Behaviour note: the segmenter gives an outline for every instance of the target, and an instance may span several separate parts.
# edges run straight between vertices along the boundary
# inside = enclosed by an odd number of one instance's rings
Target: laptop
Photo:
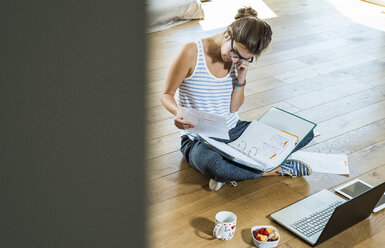
[[[374,208],[385,191],[385,182],[376,186],[347,201],[341,197],[325,189],[318,192],[283,209],[271,214],[271,218],[313,246],[317,245],[365,219],[371,214]]]

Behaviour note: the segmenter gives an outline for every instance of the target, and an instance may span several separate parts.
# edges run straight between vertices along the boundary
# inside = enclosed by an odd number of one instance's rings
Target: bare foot
[[[279,168],[274,171],[269,172],[265,172],[262,176],[276,176],[281,174],[281,168]]]

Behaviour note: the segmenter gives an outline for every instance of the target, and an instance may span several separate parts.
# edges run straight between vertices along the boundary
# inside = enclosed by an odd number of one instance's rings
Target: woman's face
[[[247,50],[244,45],[233,40],[231,36],[228,37],[228,38],[223,41],[221,49],[222,59],[226,62],[231,62],[235,63],[239,62],[243,60],[248,61],[250,64],[253,60],[254,54]]]

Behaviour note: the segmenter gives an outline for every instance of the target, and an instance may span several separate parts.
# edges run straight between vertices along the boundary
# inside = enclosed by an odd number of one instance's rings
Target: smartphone
[[[359,179],[355,179],[351,181],[336,188],[335,189],[336,192],[348,198],[349,199],[351,199],[366,191],[371,188],[372,188],[372,186],[365,182]]]

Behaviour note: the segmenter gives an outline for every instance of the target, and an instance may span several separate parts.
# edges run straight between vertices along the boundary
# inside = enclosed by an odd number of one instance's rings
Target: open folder
[[[316,124],[279,108],[271,107],[267,112],[263,114],[259,120],[252,121],[242,134],[242,135],[235,140],[227,144],[213,139],[202,134],[196,134],[196,138],[228,158],[239,164],[266,172],[271,171],[278,167],[292,153],[295,148],[316,126]]]

